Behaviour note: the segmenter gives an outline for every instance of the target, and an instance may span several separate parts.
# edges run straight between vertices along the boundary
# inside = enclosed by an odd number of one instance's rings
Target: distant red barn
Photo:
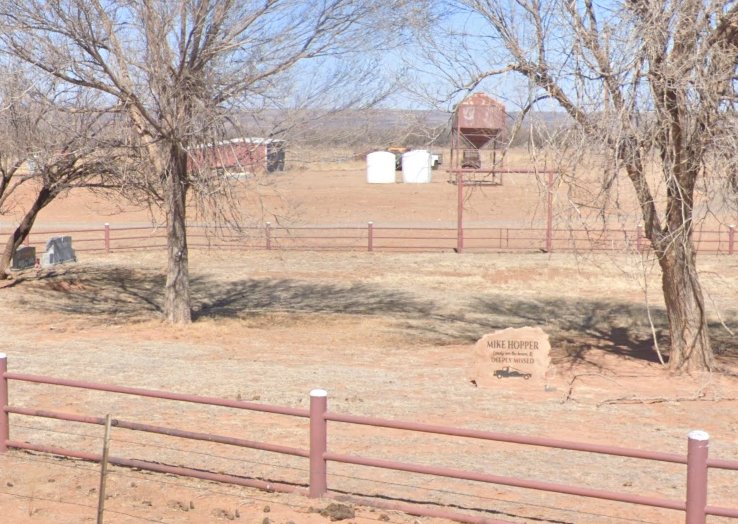
[[[190,165],[192,170],[213,170],[235,176],[239,176],[263,172],[283,171],[285,160],[285,144],[283,140],[251,137],[252,138],[237,138],[216,143],[212,145],[198,146],[190,151]]]

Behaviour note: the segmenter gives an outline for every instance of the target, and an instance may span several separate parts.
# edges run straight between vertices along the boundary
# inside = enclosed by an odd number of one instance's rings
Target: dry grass
[[[310,388],[325,387],[335,411],[682,452],[687,430],[701,428],[712,434],[711,454],[725,459],[738,457],[735,422],[738,345],[729,330],[738,331],[738,263],[734,257],[700,257],[702,280],[709,298],[711,333],[724,372],[700,377],[671,377],[657,364],[643,295],[646,289],[661,346],[667,350],[659,278],[653,261],[621,255],[503,254],[491,255],[275,252],[194,252],[191,259],[194,325],[172,327],[160,322],[165,260],[162,253],[80,254],[81,263],[23,274],[0,290],[0,305],[4,312],[0,351],[8,354],[11,370],[293,406],[305,406]],[[336,425],[330,444],[354,452],[488,471],[535,478],[679,498],[683,495],[683,470],[678,467],[652,467],[589,456],[440,440]],[[301,223],[453,223],[456,191],[443,177],[427,185],[367,186],[361,165],[349,170],[292,172],[277,175],[263,198],[269,206],[300,204],[295,219]],[[454,505],[469,511],[517,522],[660,523],[674,521],[674,513],[412,476],[335,465],[331,470],[331,485],[355,492]],[[13,403],[169,425],[303,447],[305,428],[272,418],[141,401],[131,398],[17,384],[12,389]],[[263,522],[262,504],[273,504],[275,522],[319,523],[326,520],[308,512],[305,501],[222,488],[159,477],[150,485],[124,475],[114,490],[113,510],[159,521],[195,523],[228,518],[212,511],[242,509],[242,522]],[[550,333],[557,376],[545,387],[477,389],[467,379],[472,343],[490,330],[535,324]],[[89,513],[89,472],[60,470],[23,460],[2,462],[0,512],[24,522],[78,522]],[[306,465],[280,457],[116,434],[113,448],[120,454],[303,484]],[[535,178],[511,177],[504,187],[477,191],[467,200],[469,221],[528,224],[540,219],[540,189]],[[99,452],[99,435],[92,430],[33,419],[13,420],[13,438],[64,444]],[[145,223],[141,210],[109,218],[109,205],[80,194],[54,204],[41,221]],[[737,507],[734,475],[711,477],[711,503]],[[376,522],[378,515],[365,511],[357,522]],[[391,523],[413,522],[411,518],[391,513]],[[196,511],[182,511],[193,499]],[[140,522],[117,514],[121,522]]]
[[[637,446],[632,438],[634,414],[650,441],[646,447],[679,452],[687,429],[701,427],[712,433],[714,455],[728,458],[737,451],[727,417],[738,383],[728,374],[708,378],[670,377],[655,364],[639,283],[631,278],[639,264],[626,258],[525,255],[415,255],[292,253],[225,254],[197,252],[192,257],[193,302],[197,321],[188,327],[173,327],[159,322],[164,259],[158,254],[86,257],[77,265],[62,266],[37,277],[31,271],[0,293],[7,321],[0,349],[8,354],[12,370],[294,406],[306,406],[306,392],[315,387],[328,388],[335,411]],[[349,453],[364,448],[372,456],[436,463],[457,468],[493,468],[503,460],[510,475],[576,483],[635,490],[658,484],[665,496],[680,497],[681,468],[651,469],[620,461],[531,450],[521,454],[505,446],[479,445],[407,435],[398,440],[379,431],[335,427],[331,443]],[[500,488],[491,493],[469,484],[335,466],[330,484],[348,491],[452,504],[524,522],[537,515],[545,522],[626,522],[629,516],[640,522],[666,522],[674,515],[579,501],[573,513],[571,501],[558,496],[538,495],[533,506],[527,493]],[[113,396],[13,384],[13,403],[100,415],[111,411],[118,418],[199,430],[240,436],[246,426],[251,438],[304,447],[305,424],[266,417]],[[540,325],[551,335],[557,377],[544,388],[484,390],[472,386],[466,377],[473,341],[498,327]],[[299,460],[117,433],[113,445],[118,454],[303,484],[306,466]],[[112,510],[161,517],[194,500],[197,511],[176,513],[176,522],[198,522],[213,510],[240,507],[256,523],[263,517],[255,505],[238,505],[225,494],[194,499],[188,483],[142,489],[115,483]],[[32,522],[51,522],[56,498],[89,502],[85,480],[55,476],[54,486],[26,479],[16,471],[9,482],[24,486],[24,496],[33,498]],[[734,298],[738,279],[738,264],[727,258],[707,258],[702,265],[710,271],[705,282],[731,329],[738,329]],[[99,451],[97,431],[39,420],[24,420],[13,429],[14,438],[53,442],[61,430],[66,447]],[[738,347],[715,323],[714,338],[724,349],[719,359],[726,369],[735,369]],[[715,497],[735,506],[731,479],[713,483]],[[617,403],[617,399],[672,399],[646,407]],[[309,522],[307,509],[288,509],[301,522]],[[653,306],[659,332],[665,329],[662,310]],[[624,477],[607,474],[612,468],[627,472]],[[689,398],[714,402],[676,402]],[[154,507],[141,506],[153,497]]]

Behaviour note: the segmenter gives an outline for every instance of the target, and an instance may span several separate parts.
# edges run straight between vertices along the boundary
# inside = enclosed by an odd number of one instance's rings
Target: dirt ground
[[[710,456],[738,460],[738,342],[733,334],[738,330],[738,258],[702,256],[700,262],[720,372],[697,376],[671,376],[658,365],[645,297],[661,349],[668,350],[657,274],[651,261],[622,256],[545,254],[419,254],[263,252],[225,253],[198,251],[191,256],[194,324],[175,328],[160,321],[164,260],[162,252],[80,256],[80,262],[41,271],[26,271],[0,289],[0,352],[7,353],[10,371],[39,374],[306,408],[311,388],[327,389],[331,411],[673,452],[686,453],[687,433],[696,428],[711,433]],[[337,424],[328,427],[331,451],[677,499],[684,499],[684,466]],[[683,522],[679,512],[533,491],[330,463],[329,488],[340,494],[370,498],[377,503],[412,502],[510,522],[576,523]],[[107,485],[105,522],[221,522],[318,524],[331,521],[325,509],[332,502],[113,467]],[[306,422],[291,418],[12,381],[11,404],[155,424],[306,448]],[[0,458],[0,521],[12,523],[95,522],[100,472],[95,464],[12,450]],[[408,223],[453,220],[441,198],[454,187],[441,181],[422,187],[361,185],[358,170],[309,173],[288,189],[301,204],[303,222],[362,222],[366,206],[387,203],[369,219]],[[113,429],[110,454],[303,486],[308,479],[305,459]],[[507,384],[498,388],[477,388],[469,380],[473,342],[496,329],[540,325],[550,335],[555,376],[544,385]],[[11,415],[11,439],[99,453],[102,445],[101,427]],[[104,203],[73,195],[42,216],[42,223],[95,223],[105,216]],[[738,508],[738,472],[710,471],[710,504]],[[348,522],[440,523],[444,521],[359,505]],[[146,220],[145,211],[114,216],[126,224]],[[529,220],[532,212],[522,204],[507,220]],[[510,189],[511,200],[533,192],[534,185]],[[479,214],[498,207],[480,198]],[[329,204],[332,187],[340,196]]]
[[[457,218],[457,187],[448,182],[448,174],[442,169],[434,170],[430,184],[367,184],[364,161],[316,164],[307,170],[289,170],[251,179],[232,180],[233,190],[241,196],[241,210],[245,221],[266,221],[288,225],[364,225],[373,220],[378,226],[417,225],[454,226]],[[504,175],[504,186],[495,186],[468,188],[465,194],[465,219],[469,225],[528,226],[545,223],[544,197],[545,191],[538,176],[527,174]],[[39,214],[35,229],[69,228],[99,226],[107,222],[114,226],[134,226],[151,224],[161,222],[161,216],[145,206],[134,206],[120,200],[113,202],[103,194],[96,194],[80,191],[53,202]],[[0,216],[0,234],[12,227],[14,215]],[[12,210],[16,215],[24,208],[21,204]],[[22,191],[17,200],[21,201],[28,196]],[[398,171],[396,176],[398,183],[403,178]],[[194,220],[196,210],[193,205],[191,216]],[[562,206],[566,199],[562,189]],[[524,164],[519,160],[512,167]]]

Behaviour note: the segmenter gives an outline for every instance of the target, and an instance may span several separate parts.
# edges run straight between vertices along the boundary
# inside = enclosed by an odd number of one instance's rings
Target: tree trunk
[[[670,341],[669,368],[673,371],[710,371],[714,366],[714,357],[709,338],[707,322],[704,305],[704,299],[696,267],[696,254],[693,244],[686,238],[672,239],[659,255],[659,261],[662,272],[662,285],[669,325]]]
[[[53,200],[56,195],[47,187],[42,187],[36,197],[32,205],[26,212],[18,225],[6,242],[0,261],[0,278],[9,278],[10,274],[9,269],[14,255],[16,251],[30,232],[37,216],[40,211]]]
[[[188,250],[186,234],[186,205],[188,185],[187,178],[187,163],[186,152],[176,145],[171,148],[170,165],[167,175],[166,183],[167,247],[168,260],[165,293],[164,313],[167,320],[174,324],[186,324],[191,323],[190,294],[188,268]]]

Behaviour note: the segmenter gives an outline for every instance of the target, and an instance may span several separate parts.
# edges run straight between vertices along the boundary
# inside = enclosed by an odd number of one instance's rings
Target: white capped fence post
[[[709,444],[709,434],[704,431],[696,430],[689,432],[688,438],[687,477],[686,500],[686,524],[706,524],[707,491],[708,471],[707,463]]]
[[[7,450],[7,442],[9,439],[9,415],[6,410],[9,401],[8,394],[8,382],[5,376],[7,369],[7,355],[3,353],[0,353],[0,453],[5,453]]]
[[[310,446],[309,459],[310,463],[309,498],[318,498],[324,495],[327,490],[327,472],[326,461],[324,457],[327,450],[327,422],[325,418],[325,414],[327,410],[327,391],[320,389],[315,389],[310,392]]]

